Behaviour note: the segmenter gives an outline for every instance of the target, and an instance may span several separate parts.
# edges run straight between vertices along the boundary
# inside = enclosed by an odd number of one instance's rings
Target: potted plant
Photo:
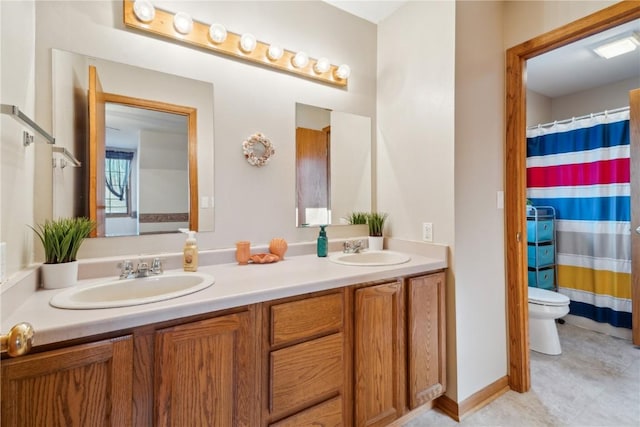
[[[352,212],[347,215],[346,219],[348,223],[349,224],[354,225],[367,224],[367,220],[368,214],[365,212]]]
[[[83,217],[76,218],[63,218],[55,220],[48,220],[43,224],[39,224],[37,228],[31,227],[38,236],[43,246],[45,253],[45,262],[41,267],[43,288],[54,289],[63,287],[72,286],[76,283],[78,268],[76,256],[83,240],[90,235],[95,226],[95,222]]]
[[[386,213],[375,212],[367,213],[367,223],[369,231],[369,250],[383,250],[383,230],[387,215]]]

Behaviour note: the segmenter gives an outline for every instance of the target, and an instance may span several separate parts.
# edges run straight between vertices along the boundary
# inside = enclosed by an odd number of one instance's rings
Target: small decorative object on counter
[[[319,235],[317,239],[317,257],[326,257],[328,254],[328,241],[325,229],[326,225],[320,225],[320,230]]]
[[[384,242],[383,233],[384,225],[387,217],[387,213],[371,212],[367,214],[367,223],[369,230],[369,250],[383,250],[383,240]]]
[[[249,164],[259,167],[264,166],[268,163],[271,157],[275,154],[275,150],[269,139],[263,133],[255,133],[243,142],[243,153]]]
[[[80,217],[76,218],[62,218],[51,221],[45,221],[44,225],[39,225],[35,228],[31,227],[38,236],[43,245],[45,253],[45,262],[41,268],[43,288],[48,289],[56,289],[75,285],[77,281],[78,268],[77,261],[77,253],[84,239],[89,236],[95,227],[95,223],[87,218]]]
[[[279,261],[280,258],[276,254],[270,253],[258,253],[260,254],[255,254],[250,257],[251,261],[258,264],[273,263]]]
[[[247,265],[250,258],[250,241],[238,241],[236,244],[236,259],[239,265]]]
[[[288,245],[285,239],[281,238],[275,238],[270,241],[269,247],[269,252],[278,256],[280,260],[284,259],[284,256],[287,250]]]
[[[183,252],[183,267],[184,271],[189,272],[196,272],[198,267],[198,253],[197,244],[195,236],[195,231],[188,231],[188,237],[186,240]]]

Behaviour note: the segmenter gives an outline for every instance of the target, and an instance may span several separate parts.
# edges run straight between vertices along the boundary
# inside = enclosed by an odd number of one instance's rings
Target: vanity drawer
[[[303,427],[326,426],[339,426],[343,425],[342,400],[342,396],[338,396],[334,398],[316,405],[310,408],[295,414],[285,419],[275,423],[270,424],[269,427]]]
[[[269,411],[274,416],[295,410],[300,410],[314,403],[340,393],[343,387],[344,375],[344,359],[343,355],[344,339],[342,332],[331,335],[278,350],[270,353],[270,370]]]
[[[296,301],[273,305],[270,309],[270,326],[271,332],[270,342],[272,346],[276,346],[312,337],[339,331],[343,325],[344,309],[343,292],[314,297]]]

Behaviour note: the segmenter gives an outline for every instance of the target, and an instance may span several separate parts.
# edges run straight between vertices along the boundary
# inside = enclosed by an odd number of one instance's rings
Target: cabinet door
[[[401,286],[399,282],[378,285],[356,289],[355,294],[354,332],[355,406],[355,426],[384,426],[400,416],[404,409],[405,396],[404,385],[404,345],[403,334]]]
[[[256,417],[258,404],[257,395],[259,387],[256,377],[255,337],[253,331],[254,320],[251,312],[243,312],[173,327],[158,331],[156,337],[155,375],[156,383],[155,412],[155,426],[258,426]]]
[[[408,279],[407,317],[408,321],[408,369],[409,401],[411,410],[443,394],[446,388],[445,325],[445,276],[443,272],[431,275]]]
[[[132,340],[130,336],[72,347],[8,360],[2,362],[2,408],[1,425],[10,426],[130,426],[132,422]]]

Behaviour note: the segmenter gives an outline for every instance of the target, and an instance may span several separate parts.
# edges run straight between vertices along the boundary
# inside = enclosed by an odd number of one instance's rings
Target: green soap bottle
[[[317,239],[317,256],[320,257],[326,257],[328,253],[328,241],[325,229],[326,225],[320,225],[320,231],[319,235]]]

